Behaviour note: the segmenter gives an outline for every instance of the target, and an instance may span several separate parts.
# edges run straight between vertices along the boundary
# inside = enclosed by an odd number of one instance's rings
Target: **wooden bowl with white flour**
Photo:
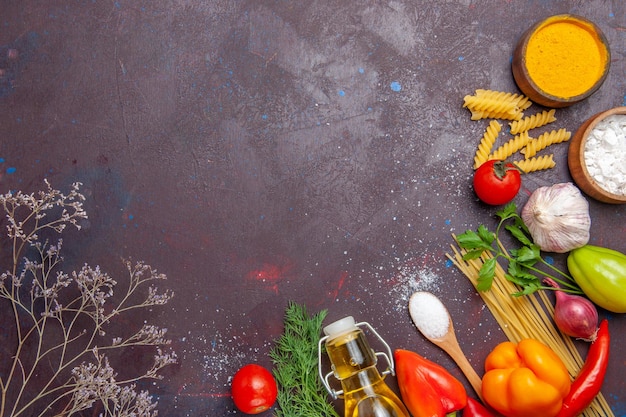
[[[569,146],[568,155],[568,164],[570,173],[574,181],[583,192],[596,200],[611,204],[626,204],[626,107],[617,107],[597,114],[586,120],[573,136]]]

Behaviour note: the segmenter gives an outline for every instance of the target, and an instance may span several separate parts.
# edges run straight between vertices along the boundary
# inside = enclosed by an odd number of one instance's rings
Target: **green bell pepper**
[[[567,259],[567,265],[571,275],[588,298],[599,306],[609,311],[617,313],[626,313],[626,254],[610,249],[591,245],[585,245],[570,252]]]

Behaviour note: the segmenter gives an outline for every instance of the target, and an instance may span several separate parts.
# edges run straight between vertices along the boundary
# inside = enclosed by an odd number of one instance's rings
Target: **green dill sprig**
[[[465,261],[479,258],[486,252],[493,256],[485,259],[479,271],[477,286],[478,291],[488,291],[491,287],[495,275],[498,258],[503,258],[509,263],[505,275],[506,279],[521,287],[522,290],[511,295],[520,296],[531,294],[539,290],[556,290],[555,287],[543,285],[541,277],[548,277],[561,284],[560,290],[574,294],[584,294],[570,275],[560,270],[543,258],[539,246],[533,243],[530,233],[522,218],[517,213],[517,206],[511,202],[495,214],[500,219],[495,233],[491,232],[486,226],[480,225],[476,231],[469,230],[457,236],[458,245],[467,251],[463,257]],[[521,245],[518,249],[505,249],[499,238],[503,226]],[[538,266],[547,268],[548,272]]]
[[[284,331],[271,350],[270,355],[274,365],[273,372],[278,384],[277,407],[275,411],[275,417],[339,417],[333,406],[328,400],[327,394],[318,375],[318,344],[322,328],[322,323],[328,311],[324,310],[314,315],[308,316],[305,306],[290,302],[286,310],[284,321]]]

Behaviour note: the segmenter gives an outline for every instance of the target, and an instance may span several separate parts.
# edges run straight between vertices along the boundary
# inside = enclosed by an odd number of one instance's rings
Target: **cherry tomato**
[[[490,205],[502,205],[511,201],[517,194],[521,186],[521,179],[520,170],[513,164],[498,160],[489,160],[481,165],[476,171],[474,175],[473,186],[478,197],[484,202]]]
[[[246,414],[258,414],[267,410],[275,403],[277,396],[277,385],[272,373],[260,365],[254,364],[248,364],[239,369],[234,375],[231,386],[231,394],[236,407],[242,412]]]

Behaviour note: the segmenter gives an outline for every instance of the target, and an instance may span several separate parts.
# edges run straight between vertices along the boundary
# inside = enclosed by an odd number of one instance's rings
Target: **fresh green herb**
[[[493,256],[486,259],[480,269],[477,286],[479,291],[486,291],[490,289],[495,275],[498,258],[502,258],[508,260],[508,267],[505,275],[507,279],[521,287],[522,290],[511,295],[518,296],[531,294],[539,290],[555,290],[553,286],[543,285],[541,277],[548,277],[562,285],[561,290],[573,294],[584,294],[570,275],[560,270],[543,258],[539,246],[533,243],[528,229],[519,215],[515,203],[510,203],[495,214],[500,218],[495,234],[485,226],[481,224],[476,231],[469,230],[457,236],[459,246],[468,252],[462,257],[465,261],[479,258],[486,252]],[[507,250],[503,245],[499,237],[503,227],[521,244],[520,248]],[[543,270],[540,266],[546,266]],[[546,267],[550,273],[546,272]]]
[[[275,417],[339,417],[333,406],[328,400],[327,394],[318,375],[318,344],[322,328],[322,323],[328,311],[324,310],[314,315],[309,316],[304,306],[290,302],[286,310],[284,322],[284,331],[270,352],[270,356],[274,364],[273,372],[279,387]]]

